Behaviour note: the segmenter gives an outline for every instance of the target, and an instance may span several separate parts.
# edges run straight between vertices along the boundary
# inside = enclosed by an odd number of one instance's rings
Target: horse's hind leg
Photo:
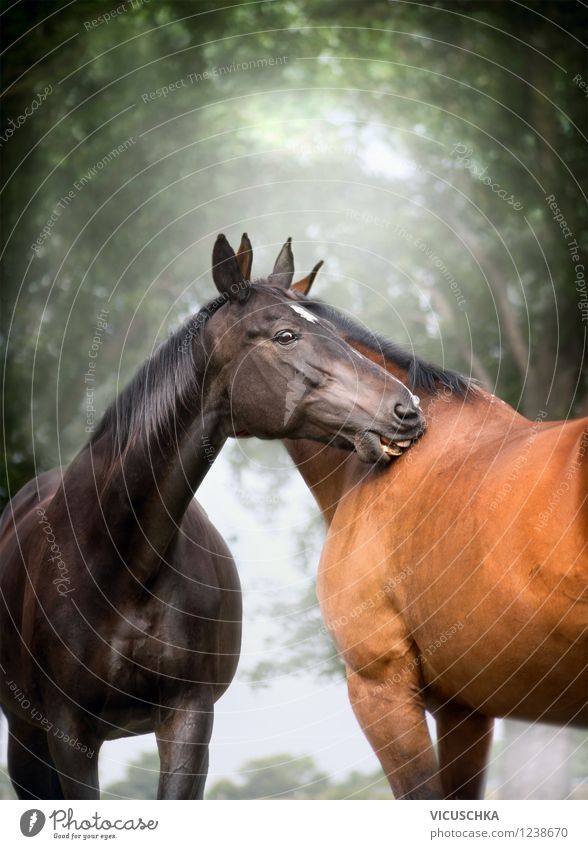
[[[42,729],[34,727],[14,716],[10,716],[8,736],[8,769],[12,784],[19,799],[44,799],[49,800],[64,799],[58,774],[54,766],[48,747],[47,732]]]
[[[206,691],[187,702],[183,702],[168,710],[156,729],[156,735],[160,758],[160,776],[158,790],[158,799],[203,799],[204,787],[208,771],[208,747],[212,731],[214,702],[211,694]]]
[[[438,709],[435,714],[437,729],[440,772],[445,798],[452,799],[482,799],[484,794],[487,764],[492,741],[493,719],[471,711],[453,703],[447,703]]]

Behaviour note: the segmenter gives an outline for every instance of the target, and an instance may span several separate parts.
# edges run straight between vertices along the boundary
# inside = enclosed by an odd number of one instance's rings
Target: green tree
[[[136,760],[130,763],[127,767],[125,776],[120,780],[107,785],[101,792],[101,798],[106,799],[156,799],[160,765],[158,752],[143,752]]]
[[[273,756],[249,760],[239,769],[240,781],[236,782],[226,779],[216,782],[206,794],[209,799],[240,799],[285,798],[299,799],[322,798],[329,785],[328,776],[317,768],[310,756],[297,757],[286,754],[278,754]]]

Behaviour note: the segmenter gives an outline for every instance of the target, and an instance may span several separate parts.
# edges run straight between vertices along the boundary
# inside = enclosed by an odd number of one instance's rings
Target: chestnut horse
[[[308,438],[356,448],[362,458],[371,463],[374,439],[385,444],[419,435],[423,420],[407,388],[343,342],[333,327],[315,331],[315,318],[286,291],[290,283],[288,247],[282,252],[270,277],[252,286],[224,236],[218,237],[213,254],[213,277],[220,295],[169,338],[144,365],[106,413],[94,435],[65,471],[46,472],[27,484],[7,506],[0,523],[0,701],[9,723],[8,769],[19,798],[99,798],[98,753],[103,740],[155,731],[161,759],[158,798],[202,798],[206,775],[214,705],[234,676],[240,650],[241,594],[235,565],[227,546],[192,497],[227,438],[241,429],[264,438]],[[242,268],[248,268],[243,243],[238,257]]]
[[[428,429],[410,448],[404,440],[388,448],[382,462],[369,469],[333,443],[327,447],[304,441],[286,441],[286,446],[319,505],[328,529],[319,567],[317,587],[322,616],[344,660],[352,707],[388,778],[396,799],[482,798],[494,716],[586,727],[588,718],[588,419],[552,423],[540,411],[534,423],[458,374],[429,365],[323,303],[306,298],[320,264],[291,290],[324,328],[336,327],[342,339],[419,394]],[[424,712],[435,716],[438,742],[436,756]]]

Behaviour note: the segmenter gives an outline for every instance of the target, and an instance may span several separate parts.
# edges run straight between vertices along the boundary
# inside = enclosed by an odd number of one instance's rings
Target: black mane
[[[130,444],[139,439],[144,440],[146,444],[156,439],[160,443],[166,443],[177,438],[178,412],[182,410],[193,410],[200,391],[200,380],[204,357],[200,363],[201,346],[195,344],[208,320],[227,300],[221,295],[202,308],[158,346],[150,358],[140,366],[134,376],[106,410],[88,444],[92,445],[107,434],[112,437],[111,446],[113,452],[123,453]]]
[[[460,397],[466,397],[476,385],[474,380],[454,371],[438,367],[427,362],[393,342],[359,324],[347,315],[324,303],[307,297],[303,299],[304,306],[312,312],[331,322],[343,331],[348,338],[368,348],[375,353],[382,356],[407,372],[411,390],[420,389],[436,393],[443,387]]]

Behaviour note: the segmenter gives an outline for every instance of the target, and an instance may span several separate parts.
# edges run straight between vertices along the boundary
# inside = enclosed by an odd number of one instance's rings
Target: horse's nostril
[[[419,418],[419,414],[417,410],[414,406],[407,406],[401,402],[398,402],[394,408],[394,412],[397,417],[405,422],[410,422],[415,421]]]

